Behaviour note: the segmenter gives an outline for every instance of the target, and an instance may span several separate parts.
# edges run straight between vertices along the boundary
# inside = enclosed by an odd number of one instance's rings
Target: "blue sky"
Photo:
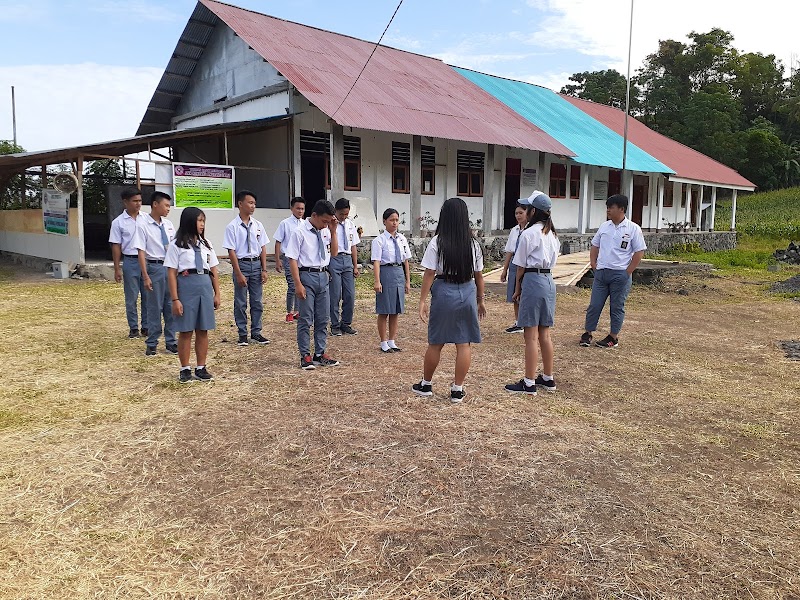
[[[19,142],[29,150],[133,136],[157,82],[194,7],[192,0],[0,0],[0,139],[11,138],[10,85],[16,85]],[[443,59],[448,63],[543,85],[558,90],[573,72],[614,68],[624,72],[630,0],[405,0],[383,43]],[[634,70],[663,38],[682,39],[691,30],[703,31],[717,25],[733,31],[737,46],[745,50],[774,53],[787,64],[792,52],[800,52],[792,26],[800,20],[800,3],[780,0],[761,0],[758,11],[732,11],[732,3],[721,0],[672,0],[668,5],[654,0],[637,0],[633,49]],[[396,6],[397,0],[282,0],[233,0],[234,5],[376,42]]]

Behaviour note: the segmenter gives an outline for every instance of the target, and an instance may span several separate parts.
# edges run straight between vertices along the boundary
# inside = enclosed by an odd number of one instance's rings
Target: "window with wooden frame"
[[[484,170],[485,155],[481,152],[465,151],[457,150],[457,195],[469,197],[483,196]]]
[[[344,136],[344,190],[353,191],[361,191],[361,140],[357,137]]]
[[[435,194],[435,147],[422,145],[421,148],[421,174],[422,178],[421,185],[421,193],[425,195],[430,195]]]
[[[608,197],[622,193],[621,192],[621,171],[619,170],[609,169],[608,190]]]
[[[580,166],[576,165],[572,165],[570,168],[570,198],[580,198],[580,172],[581,174]]]
[[[550,172],[549,195],[552,198],[566,198],[566,165],[558,163],[552,163],[550,167]]]
[[[668,180],[664,184],[664,192],[663,207],[669,208],[673,206],[674,184]]]
[[[361,191],[361,142],[359,137],[344,136],[344,190]],[[330,134],[326,133],[301,130],[300,135],[301,154],[325,156],[325,189],[331,189],[330,150]]]
[[[686,205],[686,192],[685,185],[688,185],[686,184],[681,184],[680,187],[680,207],[685,209]]]
[[[392,193],[410,193],[410,144],[401,142],[392,142]]]

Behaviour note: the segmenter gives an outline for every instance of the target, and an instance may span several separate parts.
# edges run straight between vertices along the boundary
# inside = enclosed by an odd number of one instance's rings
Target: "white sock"
[[[553,376],[552,375],[548,375],[542,374],[542,379],[545,381],[551,381],[553,380]]]
[[[181,366],[181,371],[184,370],[191,370],[191,366],[189,365],[185,366]]]
[[[199,370],[205,368],[205,365],[197,365],[196,369]]]
[[[423,378],[421,381],[421,385],[425,386],[426,385],[432,385],[432,382],[430,381],[428,381]]]
[[[526,377],[525,376],[524,381],[526,386],[530,387],[535,385],[535,380],[529,379]]]
[[[382,341],[380,344],[381,349],[385,351],[390,349],[389,343],[386,341]]]
[[[388,340],[388,342],[387,343],[389,348],[397,348],[395,341],[395,340],[391,339],[393,340]]]
[[[463,385],[457,385],[453,383],[451,386],[451,391],[463,391]]]

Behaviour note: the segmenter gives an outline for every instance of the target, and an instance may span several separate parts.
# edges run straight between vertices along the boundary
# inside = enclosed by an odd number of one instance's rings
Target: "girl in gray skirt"
[[[208,330],[215,329],[215,310],[220,306],[220,297],[217,266],[219,262],[211,245],[204,237],[205,215],[198,207],[187,207],[182,213],[174,241],[168,248],[164,262],[171,296],[175,330],[179,332],[178,343],[178,353],[181,366],[179,378],[180,383],[187,383],[193,380],[190,364],[191,343],[194,332],[197,364],[193,377],[201,381],[210,381],[214,377],[205,369],[208,350]]]
[[[421,263],[425,270],[420,297],[419,317],[428,323],[428,347],[425,354],[422,380],[411,387],[413,392],[422,396],[432,396],[432,378],[440,360],[441,352],[446,343],[456,344],[456,358],[454,382],[451,387],[450,396],[451,402],[457,403],[462,401],[465,395],[463,386],[471,361],[471,343],[481,342],[479,322],[486,314],[484,302],[483,260],[481,248],[470,229],[468,209],[464,201],[457,197],[446,200],[442,207],[435,236],[431,239]],[[431,296],[430,311],[426,302],[429,292]]]
[[[515,293],[513,297],[519,304],[518,324],[524,328],[525,350],[525,377],[517,382],[504,386],[508,392],[536,395],[537,386],[549,391],[555,391],[556,387],[553,375],[554,356],[550,330],[554,322],[556,291],[552,276],[552,270],[556,263],[559,251],[559,244],[550,214],[552,202],[544,192],[534,191],[531,197],[518,201],[526,207],[528,225],[520,235],[520,241],[512,262],[517,266]],[[538,348],[542,349],[543,374],[536,376],[538,364]]]

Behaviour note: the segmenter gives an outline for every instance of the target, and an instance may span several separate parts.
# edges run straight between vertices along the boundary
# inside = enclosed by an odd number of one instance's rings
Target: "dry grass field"
[[[454,353],[447,349],[430,399],[417,398],[408,389],[419,376],[426,331],[416,316],[416,290],[401,321],[400,354],[385,356],[377,351],[371,295],[364,285],[357,308],[358,337],[333,338],[329,348],[343,366],[307,373],[298,368],[293,326],[281,323],[284,283],[271,276],[265,334],[274,341],[269,347],[236,347],[230,281],[226,279],[208,364],[216,381],[179,386],[176,356],[143,357],[143,341],[128,341],[120,285],[95,281],[53,281],[5,266],[0,272],[0,598],[601,598],[800,598],[800,362],[786,359],[776,342],[800,337],[800,301],[769,297],[758,282],[715,277],[668,279],[659,289],[634,288],[619,349],[578,348],[587,290],[559,295],[555,336],[558,392],[533,398],[508,395],[502,386],[521,377],[522,337],[504,334],[511,311],[499,296],[490,297],[483,344],[476,346],[464,404],[451,406],[446,397]]]

